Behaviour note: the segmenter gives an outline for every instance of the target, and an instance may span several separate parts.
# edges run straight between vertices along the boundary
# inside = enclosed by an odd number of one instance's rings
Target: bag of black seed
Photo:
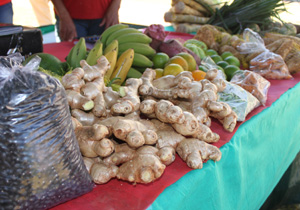
[[[24,67],[17,61],[8,57],[0,57],[0,209],[32,209],[36,210],[43,209],[48,209],[54,206],[72,199],[91,191],[94,185],[83,162],[71,122],[71,118],[65,95],[64,89],[58,80],[43,73]]]

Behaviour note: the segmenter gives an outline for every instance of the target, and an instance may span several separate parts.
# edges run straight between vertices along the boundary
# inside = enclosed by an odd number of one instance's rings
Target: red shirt
[[[4,5],[11,2],[11,0],[0,0],[0,6]]]
[[[72,18],[77,19],[96,19],[103,18],[104,15],[112,0],[67,0],[63,0],[63,4],[64,3]]]

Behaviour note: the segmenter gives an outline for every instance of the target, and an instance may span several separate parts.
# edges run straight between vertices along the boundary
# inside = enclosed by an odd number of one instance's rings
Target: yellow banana
[[[87,52],[85,39],[82,36],[77,43],[72,47],[75,49],[71,49],[72,54],[71,54],[70,59],[68,54],[68,56],[69,62],[68,62],[71,68],[74,69],[78,67],[80,67],[80,61],[86,59],[86,54]]]
[[[90,66],[98,64],[97,63],[97,59],[101,56],[103,55],[103,45],[101,41],[100,43],[99,39],[95,44],[93,48],[90,51],[87,56],[86,61]]]
[[[109,36],[114,32],[119,30],[123,28],[128,28],[129,26],[125,24],[119,23],[121,24],[116,24],[109,27],[102,33],[100,37],[100,40],[103,44],[104,49],[106,46],[106,42]]]
[[[113,49],[105,54],[103,55],[106,57],[110,64],[110,68],[107,71],[105,75],[105,78],[109,79],[110,78],[112,73],[115,68],[117,60],[118,50],[117,52],[117,47]]]
[[[112,82],[115,84],[121,85],[125,80],[129,70],[131,67],[133,61],[134,55],[134,51],[133,49],[129,49],[125,51],[124,51],[118,59],[116,65],[116,66],[110,78],[110,80],[117,78]]]
[[[116,48],[118,52],[118,41],[117,40],[113,40],[110,44],[105,47],[103,54],[106,54],[113,49],[115,49]]]

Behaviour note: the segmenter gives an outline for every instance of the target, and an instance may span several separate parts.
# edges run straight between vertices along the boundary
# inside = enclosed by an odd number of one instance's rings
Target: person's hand
[[[59,27],[59,35],[61,39],[61,41],[72,41],[77,35],[75,24],[74,25],[73,21],[70,16],[68,17],[66,17],[60,18]]]
[[[102,17],[102,21],[99,26],[101,26],[99,27],[105,26],[105,29],[108,28],[108,27],[119,23],[119,11],[121,0],[112,0],[112,1],[107,10],[103,18]]]

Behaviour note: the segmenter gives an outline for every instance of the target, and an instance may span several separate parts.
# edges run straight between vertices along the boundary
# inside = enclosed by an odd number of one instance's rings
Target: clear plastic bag
[[[66,98],[64,89],[58,80],[50,76],[32,69],[36,69],[36,63],[23,67],[19,62],[7,57],[1,57],[0,68],[0,179],[0,203],[1,209],[47,209],[82,195],[92,190],[94,185],[83,162],[83,161],[71,122],[71,118],[68,105]]]
[[[238,85],[234,84],[230,82],[226,82],[226,87],[222,92],[218,92],[218,101],[221,101],[227,103],[237,115],[237,121],[244,121],[247,115],[254,109],[260,105],[260,103],[256,97],[255,97],[247,91]]]
[[[265,105],[267,98],[267,94],[270,86],[270,82],[260,75],[254,72],[247,70],[242,70],[244,71],[240,71],[236,72],[230,81],[232,83],[240,86],[241,87],[246,90],[258,99],[262,105]]]
[[[291,79],[292,77],[285,62],[281,56],[270,51],[266,48],[263,40],[258,33],[255,32],[248,28],[246,28],[243,33],[243,37],[245,42],[239,45],[238,48],[241,54],[259,54],[250,60],[250,70],[259,74],[267,79]]]
[[[219,69],[218,65],[216,65],[216,63],[212,60],[210,56],[206,56],[201,62],[201,66],[202,65],[208,69],[209,70],[214,69],[218,69],[218,74],[216,78],[222,79],[226,80],[226,76],[224,72],[223,71]]]

